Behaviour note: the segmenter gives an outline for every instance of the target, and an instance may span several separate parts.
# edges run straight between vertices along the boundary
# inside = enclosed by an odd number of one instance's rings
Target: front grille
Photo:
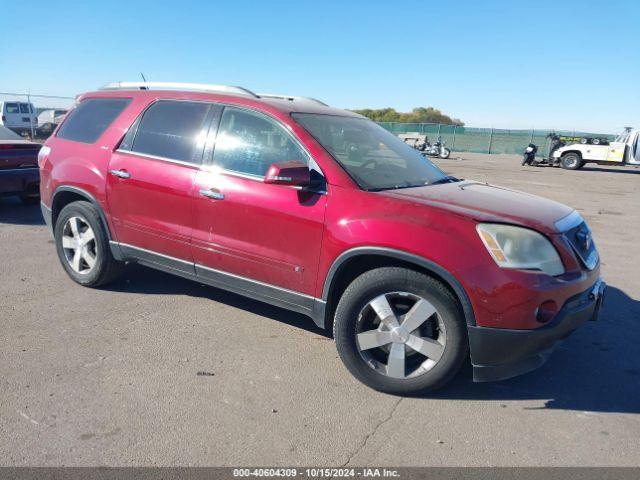
[[[582,222],[577,226],[570,229],[564,232],[564,235],[583,264],[590,270],[594,269],[598,263],[599,257],[592,235],[591,231],[586,223]]]

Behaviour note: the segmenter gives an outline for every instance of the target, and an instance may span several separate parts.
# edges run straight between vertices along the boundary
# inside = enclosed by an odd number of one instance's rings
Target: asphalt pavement
[[[0,199],[0,465],[59,466],[187,466],[339,466],[490,466],[557,465],[640,466],[640,240],[640,169],[588,167],[577,172],[548,168],[520,167],[517,156],[454,154],[451,159],[436,162],[450,174],[497,184],[552,198],[576,207],[590,223],[601,255],[603,276],[610,286],[601,321],[585,325],[556,350],[546,365],[532,373],[499,383],[473,384],[470,367],[465,367],[447,389],[422,398],[403,398],[377,393],[358,383],[340,363],[332,340],[306,317],[190,281],[137,266],[129,266],[122,280],[97,291],[77,286],[63,272],[38,207],[26,207],[11,199]]]

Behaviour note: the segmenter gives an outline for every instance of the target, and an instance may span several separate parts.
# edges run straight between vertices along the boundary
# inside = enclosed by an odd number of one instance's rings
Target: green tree
[[[413,123],[436,123],[453,125],[464,126],[464,122],[458,119],[450,117],[444,114],[439,110],[432,107],[416,107],[410,112],[397,112],[394,108],[372,109],[366,109],[354,110],[354,112],[362,115],[376,122],[390,122]]]

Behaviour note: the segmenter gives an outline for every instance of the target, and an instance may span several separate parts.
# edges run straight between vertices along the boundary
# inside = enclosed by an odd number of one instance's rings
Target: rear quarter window
[[[126,107],[131,101],[131,99],[121,98],[101,98],[97,99],[88,99],[83,101],[69,114],[57,133],[57,137],[68,140],[85,143],[93,144],[97,140]]]

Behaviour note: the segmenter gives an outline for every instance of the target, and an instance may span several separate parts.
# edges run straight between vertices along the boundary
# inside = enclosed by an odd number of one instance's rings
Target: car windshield
[[[295,113],[291,114],[342,166],[361,188],[370,191],[413,187],[455,181],[454,177],[449,177],[430,161],[397,137],[368,119],[320,114]]]

